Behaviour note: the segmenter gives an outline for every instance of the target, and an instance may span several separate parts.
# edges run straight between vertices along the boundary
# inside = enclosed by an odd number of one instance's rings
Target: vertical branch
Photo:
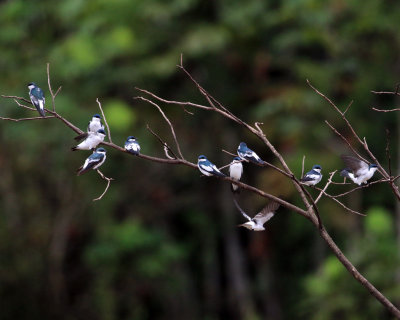
[[[61,89],[61,86],[59,87],[55,93],[53,93],[53,92],[50,79],[50,63],[47,63],[47,76],[49,92],[50,92],[52,100],[52,108],[53,112],[56,112],[55,107],[55,97],[57,96]]]
[[[109,126],[104,113],[100,102],[98,98],[96,98],[96,101],[102,114],[103,119],[106,125],[108,134],[109,142],[112,143],[111,135],[110,131]]]

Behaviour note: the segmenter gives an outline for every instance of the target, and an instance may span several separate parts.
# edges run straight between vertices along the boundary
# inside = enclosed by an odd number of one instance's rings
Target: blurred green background
[[[351,277],[319,238],[318,232],[303,218],[281,207],[264,232],[257,233],[235,227],[244,220],[234,207],[228,184],[212,179],[200,178],[200,173],[189,168],[149,162],[110,150],[101,171],[115,179],[102,201],[92,202],[104,190],[105,182],[94,172],[76,178],[75,171],[90,153],[70,151],[75,134],[56,119],[20,122],[0,121],[0,319],[358,319],[392,319],[389,313]],[[183,52],[185,66],[206,89],[246,122],[260,121],[269,139],[281,152],[295,173],[300,176],[302,156],[306,154],[306,171],[314,164],[322,165],[325,183],[329,172],[341,168],[340,154],[350,152],[344,143],[333,134],[323,121],[328,120],[352,140],[351,134],[331,107],[307,86],[306,79],[331,98],[343,109],[353,100],[348,116],[361,137],[366,137],[371,149],[387,169],[385,129],[390,129],[393,171],[398,172],[398,113],[375,113],[370,106],[393,108],[400,105],[393,96],[376,96],[370,90],[395,90],[400,70],[400,2],[375,0],[329,1],[305,0],[270,1],[126,0],[107,1],[101,0],[37,1],[9,0],[0,3],[0,93],[28,97],[27,83],[34,81],[45,91],[48,107],[50,102],[46,74],[46,63],[50,62],[53,88],[63,87],[56,101],[57,111],[82,129],[97,110],[97,96],[102,103],[112,131],[113,142],[122,145],[128,135],[137,136],[144,154],[164,156],[159,143],[146,129],[147,124],[168,141],[173,142],[168,128],[155,107],[132,99],[139,94],[134,87],[145,88],[165,98],[207,104],[192,83],[176,66]],[[335,240],[358,269],[395,304],[400,305],[399,208],[388,186],[380,183],[346,197],[343,201],[353,209],[367,213],[367,217],[351,215],[329,199],[320,200],[322,219]],[[165,112],[173,120],[185,157],[193,162],[203,153],[221,167],[232,159],[220,149],[235,151],[239,142],[244,141],[263,158],[278,165],[270,151],[244,129],[213,113],[197,110],[190,116],[177,106],[163,105]],[[300,205],[298,196],[288,180],[270,169],[245,165],[244,181]],[[19,107],[11,100],[1,99],[0,116],[17,118],[37,115]],[[249,214],[257,213],[267,201],[247,192],[241,192],[240,203]],[[351,186],[336,186],[329,189],[332,194],[347,191]]]

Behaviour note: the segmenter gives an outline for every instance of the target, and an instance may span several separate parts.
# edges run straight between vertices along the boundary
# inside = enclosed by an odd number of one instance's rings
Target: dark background
[[[110,148],[102,172],[115,179],[102,201],[92,202],[104,189],[105,183],[94,171],[77,178],[74,173],[90,153],[70,151],[75,133],[56,120],[17,122],[0,121],[0,319],[356,319],[391,319],[390,315],[338,262],[307,220],[282,207],[264,232],[253,232],[235,227],[245,220],[234,207],[228,184],[212,178],[200,178],[200,172],[187,167],[159,164],[128,156]],[[339,155],[351,151],[323,122],[327,119],[357,145],[337,113],[307,85],[306,79],[331,98],[343,110],[353,100],[348,116],[360,137],[366,137],[370,148],[387,169],[385,129],[390,129],[393,171],[398,172],[398,114],[372,112],[371,107],[395,108],[400,104],[391,96],[376,96],[370,90],[394,90],[399,81],[400,7],[398,1],[361,0],[345,1],[286,1],[106,0],[33,1],[13,0],[0,3],[0,94],[28,97],[27,83],[34,81],[45,91],[49,108],[51,99],[47,87],[46,62],[50,63],[53,88],[63,85],[56,102],[57,111],[83,130],[94,113],[98,113],[96,97],[102,102],[115,144],[122,145],[128,135],[135,135],[141,143],[143,153],[163,157],[163,151],[158,142],[146,129],[146,124],[172,144],[169,129],[154,106],[132,99],[139,94],[133,87],[145,88],[167,99],[207,103],[190,81],[177,67],[182,52],[185,66],[210,93],[248,123],[260,121],[267,136],[283,155],[296,175],[300,176],[302,157],[306,154],[306,171],[314,164],[322,165],[325,183],[329,172],[343,167]],[[344,204],[369,215],[364,217],[349,214],[329,198],[320,200],[321,217],[331,235],[356,267],[395,304],[400,304],[399,227],[396,234],[396,202],[387,184],[378,184],[344,197]],[[240,141],[244,141],[264,159],[278,165],[270,151],[255,137],[242,128],[214,113],[198,110],[191,117],[178,106],[161,105],[175,126],[185,158],[195,163],[201,153],[220,166],[232,161],[221,149],[235,151]],[[289,180],[270,169],[246,165],[243,181],[301,206],[300,200]],[[34,112],[20,108],[11,100],[1,99],[0,116],[17,118],[35,116]],[[268,201],[248,192],[241,192],[240,203],[249,214],[256,214]],[[328,190],[333,194],[349,190],[350,186],[334,186]]]

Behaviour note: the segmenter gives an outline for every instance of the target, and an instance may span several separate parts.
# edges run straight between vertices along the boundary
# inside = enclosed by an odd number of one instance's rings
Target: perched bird
[[[98,144],[99,144],[104,141],[105,133],[104,129],[99,129],[96,133],[92,133],[92,132],[82,134],[76,137],[75,136],[75,140],[79,140],[84,139],[81,143],[76,146],[71,148],[72,151],[81,150],[90,150],[96,148]]]
[[[243,171],[243,166],[240,158],[239,157],[235,157],[231,163],[229,169],[230,176],[231,178],[239,181],[242,175]],[[232,183],[231,186],[232,192],[240,192],[239,186],[236,184]]]
[[[201,154],[198,158],[198,167],[201,173],[207,176],[210,176],[215,175],[221,177],[226,177],[226,175],[219,171],[217,167],[206,158],[206,156],[202,155]]]
[[[103,148],[98,148],[86,159],[84,165],[80,167],[77,171],[77,176],[81,175],[85,173],[91,169],[96,169],[100,167],[104,162],[106,159],[106,150]]]
[[[341,158],[347,167],[341,171],[340,175],[347,178],[351,179],[354,183],[359,185],[363,184],[367,184],[367,181],[372,178],[375,172],[378,168],[376,164],[368,164],[364,161],[354,157],[346,155],[341,155]]]
[[[88,124],[87,131],[88,133],[91,132],[95,133],[99,131],[97,130],[103,129],[104,131],[104,126],[101,121],[101,116],[98,114],[94,114],[91,120],[90,120]]]
[[[264,164],[265,162],[253,151],[247,147],[246,143],[242,142],[241,142],[237,150],[237,153],[240,158],[248,162],[249,161],[250,161],[257,164]]]
[[[134,136],[129,136],[126,141],[124,146],[125,150],[126,150],[131,153],[135,155],[139,155],[140,151],[140,146],[138,142]]]
[[[45,112],[44,108],[45,104],[45,97],[43,92],[42,89],[38,87],[35,83],[32,82],[28,84],[28,86],[30,99],[32,103],[36,108],[39,113],[42,117],[45,117]]]
[[[308,172],[304,175],[300,181],[305,185],[309,186],[313,186],[320,182],[322,178],[321,170],[322,170],[321,166],[319,165],[314,165],[312,168],[312,170]]]
[[[271,219],[274,215],[276,210],[279,208],[280,204],[276,202],[272,201],[261,210],[254,218],[250,218],[243,210],[240,210],[243,216],[247,219],[248,219],[248,222],[238,225],[254,231],[261,231],[265,230],[264,226],[264,223]]]

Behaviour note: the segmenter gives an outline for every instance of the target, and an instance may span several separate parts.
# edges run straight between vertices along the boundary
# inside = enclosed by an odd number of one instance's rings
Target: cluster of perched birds
[[[97,169],[106,161],[106,150],[103,148],[95,148],[103,141],[106,135],[100,114],[95,114],[89,122],[86,132],[75,137],[75,140],[82,141],[71,150],[94,150],[92,154],[86,159],[84,163],[77,171],[77,175],[81,175],[92,169]],[[341,171],[340,175],[351,180],[358,185],[365,184],[370,180],[378,168],[376,164],[369,164],[364,161],[354,157],[346,155],[340,155],[346,167]],[[242,162],[250,162],[259,165],[264,165],[266,162],[261,159],[255,152],[247,147],[246,143],[242,142],[238,145],[237,153],[238,157],[234,157],[229,167],[229,176],[238,182],[241,178],[243,173],[243,166]],[[263,226],[265,222],[272,218],[279,205],[277,202],[271,202],[258,213],[254,218],[250,218],[247,214],[242,211],[243,216],[249,221],[240,225],[254,231],[260,231],[265,230]],[[28,83],[30,100],[36,108],[41,116],[45,118],[45,97],[43,91],[34,83]],[[205,155],[199,155],[197,164],[200,172],[206,176],[211,176],[226,177]],[[322,178],[321,165],[314,165],[311,170],[304,175],[299,182],[308,186],[314,186],[320,182]],[[140,151],[140,145],[134,136],[129,136],[126,141],[124,147],[127,151],[135,155],[139,155]],[[239,192],[239,185],[232,183],[231,188],[234,193]]]
[[[102,147],[95,149],[99,144],[103,142],[106,135],[100,114],[95,114],[89,122],[88,124],[87,131],[73,138],[78,141],[82,141],[76,146],[71,148],[72,151],[81,150],[94,150],[92,154],[86,159],[84,163],[77,171],[78,176],[87,172],[91,169],[96,170],[106,161],[106,150]],[[41,116],[45,118],[45,97],[42,89],[32,82],[28,84],[29,94],[31,102],[36,108]],[[134,136],[129,136],[126,141],[124,147],[127,151],[135,155],[139,155],[140,151],[140,147],[139,143]]]
[[[340,155],[346,167],[339,174],[345,178],[348,178],[358,185],[367,184],[378,168],[376,164],[369,164],[362,160],[348,155]],[[238,156],[234,158],[229,166],[229,176],[233,179],[239,181],[243,173],[243,167],[242,162],[250,162],[261,165],[266,164],[255,152],[247,147],[246,143],[241,142],[237,150]],[[271,202],[270,204],[263,208],[261,212],[257,214],[254,218],[250,218],[246,213],[240,210],[242,214],[249,222],[239,225],[255,231],[260,231],[265,230],[263,226],[265,222],[272,218],[275,212],[278,208],[279,204],[275,202]],[[198,156],[198,167],[201,173],[207,176],[212,176],[227,177],[218,168],[203,155]],[[321,165],[314,165],[311,170],[306,173],[300,180],[301,183],[308,186],[314,186],[322,180]],[[239,192],[239,185],[232,183],[231,188],[234,193]]]

